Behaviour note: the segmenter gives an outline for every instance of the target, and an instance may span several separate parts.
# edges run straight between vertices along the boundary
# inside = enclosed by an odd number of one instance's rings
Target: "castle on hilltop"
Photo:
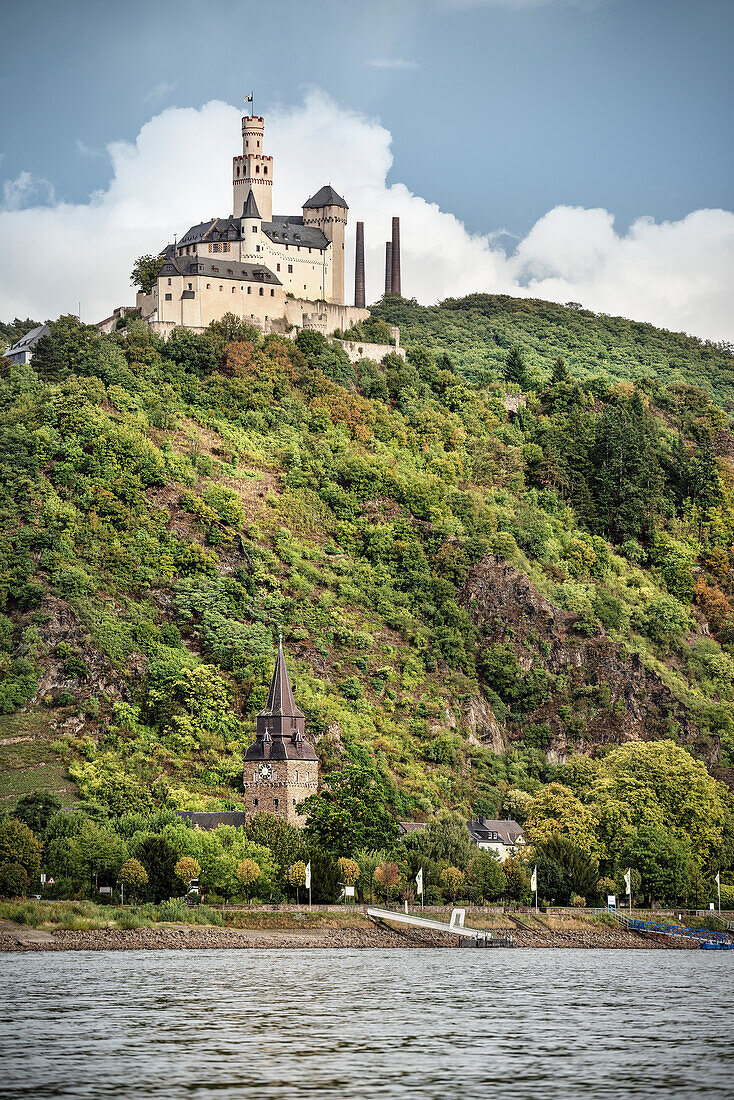
[[[136,307],[149,326],[166,337],[177,325],[200,331],[229,312],[267,332],[285,332],[294,329],[313,328],[328,334],[368,318],[363,299],[360,307],[345,305],[345,232],[348,216],[348,204],[330,184],[322,187],[304,203],[298,215],[273,215],[274,158],[264,153],[264,118],[248,114],[242,118],[242,153],[232,161],[233,213],[225,218],[216,218],[193,225],[161,253],[164,261],[152,291],[137,294]],[[112,324],[123,311],[118,311],[109,320]]]

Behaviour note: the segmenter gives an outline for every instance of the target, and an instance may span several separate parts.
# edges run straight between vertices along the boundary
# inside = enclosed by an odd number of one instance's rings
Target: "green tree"
[[[414,846],[424,855],[427,862],[444,862],[457,867],[464,872],[477,851],[476,846],[468,831],[465,818],[461,815],[447,811],[441,811],[428,822],[425,829],[411,834],[409,845]]]
[[[148,875],[148,890],[156,903],[181,894],[182,889],[180,880],[176,877],[175,867],[178,860],[176,851],[166,839],[159,835],[146,835],[135,846],[135,856],[145,868]]]
[[[346,886],[355,886],[360,876],[360,868],[359,863],[352,859],[345,857],[341,857],[337,862],[337,870],[341,880]]]
[[[308,816],[305,834],[324,849],[334,854],[345,852],[350,855],[359,848],[388,848],[397,836],[398,828],[387,806],[387,793],[381,776],[374,770],[355,764],[348,764],[340,772],[329,775],[323,790],[318,794],[309,796],[302,805]]]
[[[1,862],[0,867],[0,897],[23,897],[28,893],[29,877],[24,867],[16,862]]]
[[[261,812],[256,814],[246,823],[244,831],[246,836],[255,843],[269,848],[276,864],[281,871],[295,863],[304,859],[306,848],[304,840],[300,830],[282,818],[270,813]]]
[[[199,877],[201,871],[201,867],[198,861],[191,857],[182,857],[176,863],[174,869],[174,873],[184,886],[188,888],[191,882]]]
[[[564,835],[572,837],[577,845],[590,854],[596,854],[598,847],[594,829],[594,822],[591,812],[573,793],[570,789],[554,781],[540,790],[529,807],[524,830],[526,842],[536,847],[541,846],[555,835]]]
[[[520,902],[528,896],[530,887],[530,881],[525,863],[518,856],[511,856],[503,862],[502,869],[506,878],[506,889],[508,898],[516,902]]]
[[[524,391],[527,387],[528,378],[526,368],[522,354],[518,346],[514,344],[507,356],[504,368],[504,375],[507,382],[517,385]]]
[[[449,865],[441,870],[441,881],[450,894],[453,902],[455,903],[458,891],[464,882],[464,874],[459,868]]]
[[[598,878],[598,865],[596,859],[591,857],[587,849],[574,841],[570,836],[557,834],[551,836],[541,844],[535,845],[536,854],[548,879],[548,864],[554,864],[559,875],[554,876],[555,898],[560,904],[567,904],[572,894],[589,897],[594,895]]]
[[[31,880],[35,878],[40,866],[43,847],[42,843],[36,838],[33,832],[25,823],[13,818],[10,818],[0,824],[0,863],[18,864],[23,867]]]
[[[45,791],[40,791],[24,795],[17,803],[13,816],[24,823],[38,836],[43,834],[52,816],[61,809],[61,802],[57,796],[51,792]]]
[[[133,897],[137,899],[138,891],[148,885],[149,877],[143,865],[136,859],[131,857],[121,867],[119,873],[119,881],[133,891]]]
[[[299,899],[299,889],[305,886],[306,882],[306,864],[302,861],[298,861],[286,869],[284,876],[284,881],[296,891],[296,902],[298,905]]]
[[[245,889],[248,902],[249,900],[249,887],[260,877],[261,869],[255,860],[248,858],[243,860],[237,865],[236,872],[237,878]]]
[[[675,901],[688,892],[688,869],[691,849],[689,839],[682,833],[658,826],[642,826],[626,845],[621,855],[623,863],[638,871],[641,877],[641,890],[651,905],[658,901]]]
[[[161,269],[165,261],[164,257],[147,254],[137,258],[133,266],[130,279],[131,284],[138,287],[144,294],[149,294],[155,286]]]
[[[469,882],[476,887],[478,898],[483,902],[490,902],[499,900],[506,893],[507,885],[507,880],[497,856],[493,852],[486,850],[481,850],[472,860],[469,866],[467,876]]]

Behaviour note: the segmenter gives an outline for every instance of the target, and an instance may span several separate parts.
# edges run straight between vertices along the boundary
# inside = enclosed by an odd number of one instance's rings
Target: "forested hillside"
[[[572,303],[563,306],[553,302],[474,293],[462,299],[448,299],[432,309],[391,296],[376,309],[374,314],[400,326],[405,341],[421,343],[435,353],[449,353],[462,375],[474,384],[483,384],[503,378],[503,363],[510,348],[517,345],[538,381],[548,377],[554,360],[561,355],[576,378],[586,382],[615,380],[694,385],[728,408],[734,396],[734,357],[731,346],[709,342],[620,317],[596,314]]]
[[[654,329],[541,303],[476,296],[432,310],[390,299],[375,312],[400,324],[409,356],[351,366],[341,348],[314,333],[265,338],[232,318],[199,335],[178,329],[165,344],[138,322],[108,339],[70,316],[55,322],[28,367],[3,366],[0,393],[1,798],[9,809],[24,792],[42,788],[119,813],[237,805],[241,790],[241,757],[266,694],[278,631],[282,628],[296,691],[333,797],[311,805],[318,842],[337,849],[333,807],[369,803],[378,822],[427,816],[443,807],[473,815],[515,815],[542,839],[552,825],[579,838],[613,875],[627,843],[647,828],[658,850],[675,847],[677,865],[708,873],[731,862],[732,799],[720,778],[734,765],[734,443],[728,412],[708,395],[728,397],[730,353]],[[378,832],[343,839],[345,847],[379,846]]]

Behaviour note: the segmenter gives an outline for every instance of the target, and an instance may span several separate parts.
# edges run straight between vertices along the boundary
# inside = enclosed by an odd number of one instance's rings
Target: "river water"
[[[289,1100],[304,1095],[322,1098],[379,1098],[556,1100],[560,1098],[734,1097],[734,953],[554,949],[400,950],[227,950],[23,953],[0,956],[0,1100],[24,1098],[164,1098]]]

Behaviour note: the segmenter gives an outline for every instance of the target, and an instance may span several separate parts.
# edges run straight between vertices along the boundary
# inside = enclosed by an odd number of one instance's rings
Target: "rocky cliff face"
[[[482,721],[482,701],[474,701],[468,720],[478,737],[495,747],[498,743],[498,722],[503,726],[506,741],[528,738],[558,759],[573,751],[591,752],[605,745],[618,744],[628,740],[651,740],[670,736],[700,753],[713,765],[720,757],[718,738],[704,738],[685,706],[678,700],[655,672],[647,668],[636,654],[629,654],[601,631],[596,637],[585,637],[574,630],[576,616],[553,605],[525,577],[500,557],[486,556],[471,572],[462,592],[462,602],[479,629],[477,667],[486,669],[486,658],[496,645],[509,646],[521,670],[514,699],[504,684],[485,679],[490,700],[495,699],[490,720]],[[523,677],[540,685],[536,692],[528,691],[523,699]],[[496,704],[495,690],[507,705],[508,714]]]

